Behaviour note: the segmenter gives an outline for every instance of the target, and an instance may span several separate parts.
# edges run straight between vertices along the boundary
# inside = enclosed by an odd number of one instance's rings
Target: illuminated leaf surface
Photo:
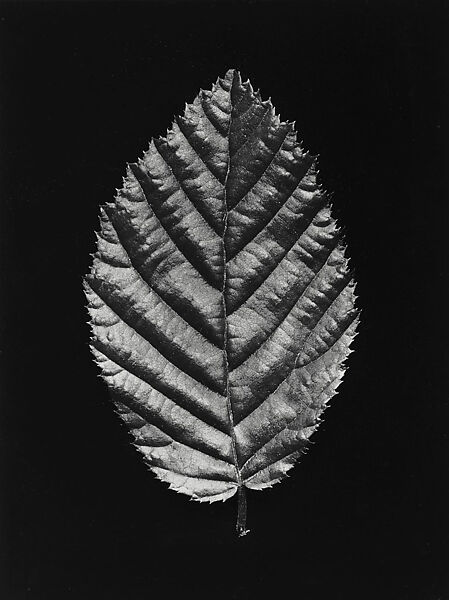
[[[201,501],[225,500],[239,492],[238,532],[245,533],[245,488],[262,489],[280,481],[304,450],[329,399],[334,395],[344,373],[344,363],[357,327],[354,284],[327,197],[316,183],[316,160],[298,144],[292,123],[281,122],[270,101],[265,101],[232,69],[208,91],[203,91],[175,122],[165,138],[154,139],[142,159],[128,167],[124,185],[112,203],[102,207],[97,251],[85,285],[92,327],[92,350],[120,415],[133,434],[135,443],[154,473],[172,488]]]

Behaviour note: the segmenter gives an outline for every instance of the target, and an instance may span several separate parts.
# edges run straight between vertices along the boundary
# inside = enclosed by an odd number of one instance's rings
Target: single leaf
[[[101,208],[101,228],[91,271],[85,282],[93,336],[91,348],[120,415],[134,435],[134,442],[153,472],[173,489],[200,501],[226,500],[238,492],[238,533],[246,534],[246,488],[260,490],[280,481],[304,450],[329,399],[337,392],[358,320],[353,282],[338,229],[330,211],[328,199],[316,181],[316,159],[300,147],[292,123],[280,121],[270,101],[265,101],[232,69],[208,91],[202,91],[163,138],[154,139],[140,161],[129,165],[124,183],[113,202]]]

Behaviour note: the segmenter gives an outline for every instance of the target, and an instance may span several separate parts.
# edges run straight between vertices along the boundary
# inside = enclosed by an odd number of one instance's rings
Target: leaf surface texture
[[[134,435],[134,442],[155,474],[172,488],[201,501],[225,500],[245,488],[262,489],[280,481],[304,450],[325,408],[340,383],[358,320],[352,275],[348,267],[339,230],[331,214],[328,198],[316,181],[316,159],[300,147],[292,123],[281,122],[270,101],[265,101],[232,69],[208,91],[202,91],[163,138],[154,139],[140,161],[128,167],[123,187],[112,202],[101,208],[101,225],[92,267],[85,281],[92,332],[92,350],[119,414]]]

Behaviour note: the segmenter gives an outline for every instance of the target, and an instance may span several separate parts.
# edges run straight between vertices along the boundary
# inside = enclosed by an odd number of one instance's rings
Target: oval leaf
[[[281,122],[270,101],[265,101],[232,69],[208,91],[202,91],[163,138],[154,139],[140,161],[129,165],[123,186],[112,203],[103,207],[96,254],[85,285],[93,334],[91,348],[120,415],[133,434],[135,443],[154,473],[174,489],[201,501],[225,500],[238,492],[239,506],[237,530],[246,534],[245,488],[262,490],[281,480],[302,453],[329,399],[337,392],[358,320],[353,281],[335,221],[331,215],[328,199],[316,181],[316,160],[298,144],[292,123]]]

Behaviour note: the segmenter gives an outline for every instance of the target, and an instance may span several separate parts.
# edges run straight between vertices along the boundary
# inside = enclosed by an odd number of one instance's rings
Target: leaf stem
[[[238,489],[238,513],[236,527],[237,532],[240,538],[244,536],[251,530],[246,529],[246,525],[247,507],[245,487],[244,485],[240,485]]]

